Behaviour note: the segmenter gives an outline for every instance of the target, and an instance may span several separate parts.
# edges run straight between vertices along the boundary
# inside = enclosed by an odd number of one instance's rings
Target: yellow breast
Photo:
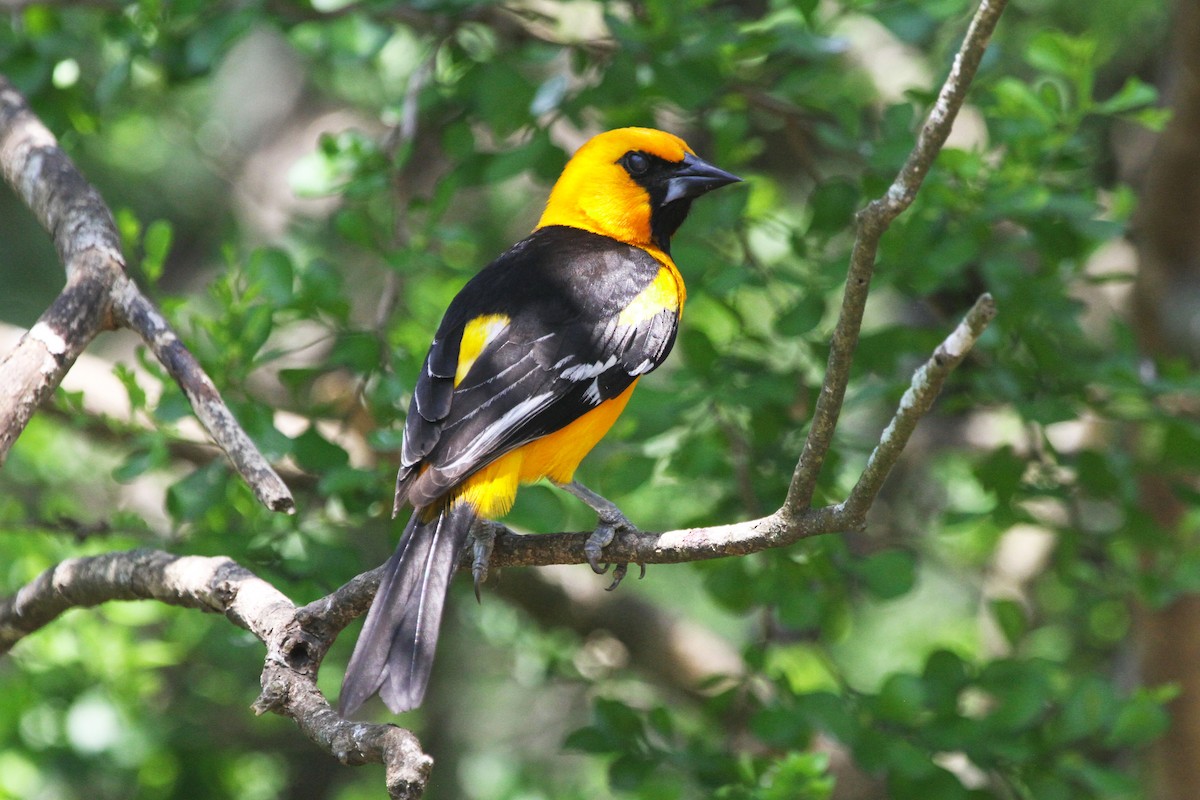
[[[510,510],[520,484],[534,482],[545,477],[561,483],[570,482],[580,462],[607,433],[624,409],[637,383],[637,379],[619,395],[601,404],[558,431],[522,446],[496,460],[465,481],[454,502],[467,501],[474,505],[481,516],[492,518],[501,516]]]

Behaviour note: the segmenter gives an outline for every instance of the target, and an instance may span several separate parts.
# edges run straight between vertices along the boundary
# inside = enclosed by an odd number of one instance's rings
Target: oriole
[[[599,554],[618,528],[631,526],[614,505],[572,481],[576,467],[621,414],[638,379],[661,364],[673,345],[685,298],[684,283],[669,253],[670,241],[697,196],[740,179],[700,159],[680,137],[653,129],[625,128],[599,134],[583,145],[564,167],[535,230],[473,277],[449,305],[425,359],[407,416],[395,498],[396,513],[407,500],[415,509],[394,555],[390,559],[346,672],[340,698],[341,713],[351,713],[376,692],[397,713],[421,704],[431,670],[445,595],[476,520],[501,516],[511,508],[519,485],[547,477],[596,509],[600,522],[587,547],[588,561],[600,573]]]

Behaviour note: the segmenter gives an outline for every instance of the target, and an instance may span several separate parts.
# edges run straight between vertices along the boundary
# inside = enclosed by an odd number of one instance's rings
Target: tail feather
[[[398,713],[418,707],[423,699],[432,667],[446,592],[468,539],[471,526],[477,514],[469,503],[460,503],[444,510],[432,520],[422,521],[420,511],[414,511],[396,551],[390,559],[347,668],[339,700],[339,710],[343,716],[351,714],[377,692],[392,711]]]

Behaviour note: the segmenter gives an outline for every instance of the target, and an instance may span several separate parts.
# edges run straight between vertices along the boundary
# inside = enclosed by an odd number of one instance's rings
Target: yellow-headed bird
[[[512,506],[519,484],[547,478],[594,507],[601,521],[588,544],[588,560],[598,572],[600,552],[619,528],[632,527],[612,504],[572,480],[578,464],[610,428],[624,408],[639,378],[662,364],[673,344],[685,297],[684,283],[669,253],[670,241],[697,196],[740,179],[700,159],[679,137],[653,129],[623,128],[594,136],[571,158],[555,185],[536,229],[472,278],[450,304],[431,344],[408,411],[395,502],[397,513],[406,501],[415,508],[395,554],[391,557],[346,672],[340,699],[341,712],[348,715],[376,692],[395,713],[421,704],[431,670],[445,595],[476,521],[504,515]]]

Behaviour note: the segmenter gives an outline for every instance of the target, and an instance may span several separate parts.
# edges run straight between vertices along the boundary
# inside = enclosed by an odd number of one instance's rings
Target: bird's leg
[[[566,491],[592,508],[599,516],[597,526],[585,544],[585,556],[594,573],[603,574],[607,569],[609,564],[600,565],[600,559],[603,549],[614,540],[617,530],[638,531],[615,504],[577,481],[564,483],[555,482],[556,486]],[[615,566],[613,575],[614,581],[606,590],[611,591],[619,585],[627,573],[628,564],[622,563]],[[645,565],[641,564],[641,577],[645,576]]]
[[[483,518],[479,518],[474,521],[471,530],[473,541],[473,554],[472,569],[474,584],[474,589],[477,602],[481,602],[481,585],[487,581],[490,557],[493,549],[496,534],[503,526],[491,520]]]

